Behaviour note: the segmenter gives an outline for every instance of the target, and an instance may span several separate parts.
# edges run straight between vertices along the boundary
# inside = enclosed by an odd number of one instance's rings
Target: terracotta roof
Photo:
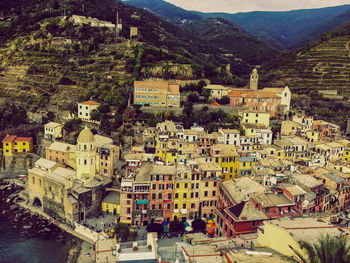
[[[247,97],[256,98],[254,97],[263,98],[279,98],[277,95],[272,92],[260,91],[242,90],[233,90],[228,93],[228,96],[233,97]]]
[[[32,141],[32,138],[30,137],[16,137],[14,141],[18,142],[19,140],[19,142],[24,141],[29,141],[27,142]]]
[[[90,101],[87,101],[79,103],[79,104],[90,105],[101,105],[97,102],[93,101],[89,100]]]
[[[9,135],[3,139],[2,142],[13,142],[16,138],[16,136],[14,135],[9,136],[11,135]]]

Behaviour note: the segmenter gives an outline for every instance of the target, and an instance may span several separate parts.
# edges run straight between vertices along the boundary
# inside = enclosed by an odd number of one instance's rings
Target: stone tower
[[[95,148],[94,137],[91,131],[86,127],[80,133],[77,140],[78,145],[77,152],[77,178],[81,180],[84,184],[95,178],[96,172],[96,152]]]
[[[258,88],[258,79],[259,77],[258,72],[256,68],[254,68],[250,76],[250,89],[253,90],[257,90]]]

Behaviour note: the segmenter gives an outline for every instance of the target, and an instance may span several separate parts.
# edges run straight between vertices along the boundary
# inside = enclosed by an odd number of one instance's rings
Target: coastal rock
[[[18,209],[19,206],[17,205],[11,205],[10,207],[10,211],[14,211]]]

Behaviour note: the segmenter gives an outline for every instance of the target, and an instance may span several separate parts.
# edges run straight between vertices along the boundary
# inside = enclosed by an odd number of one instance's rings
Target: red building
[[[251,110],[265,111],[270,113],[271,117],[277,116],[276,115],[278,107],[281,103],[281,98],[272,92],[263,91],[255,90],[245,90],[233,90],[228,93],[228,95],[230,98],[230,107],[236,107],[243,106],[247,107]]]
[[[160,221],[170,221],[172,217],[173,204],[174,192],[174,180],[176,175],[176,171],[175,166],[162,166],[152,165],[152,169],[150,175],[150,181],[151,185],[150,194],[150,204],[149,208],[151,217],[151,222]]]

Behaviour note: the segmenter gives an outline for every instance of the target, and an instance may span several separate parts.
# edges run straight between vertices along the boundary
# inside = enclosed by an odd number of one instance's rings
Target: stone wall
[[[0,178],[14,178],[22,174],[27,175],[29,169],[33,167],[35,162],[41,157],[35,154],[27,154],[25,155],[6,156],[0,155]]]

